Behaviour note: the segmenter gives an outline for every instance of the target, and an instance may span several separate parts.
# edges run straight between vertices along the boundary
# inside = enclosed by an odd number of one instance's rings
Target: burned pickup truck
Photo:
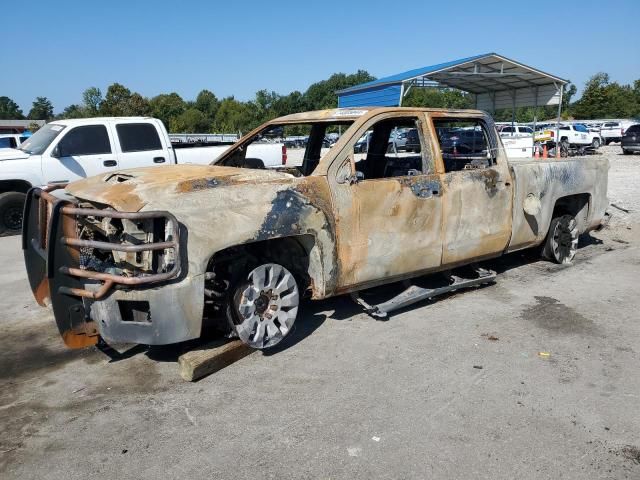
[[[526,248],[539,247],[545,257],[560,263],[571,263],[576,253],[579,234],[600,226],[607,205],[608,161],[596,158],[508,161],[491,117],[480,111],[401,108],[338,109],[295,114],[272,120],[245,136],[210,166],[182,165],[124,170],[77,181],[60,190],[32,189],[27,198],[22,244],[30,283],[38,304],[51,307],[64,342],[71,347],[91,346],[99,340],[153,345],[170,344],[200,337],[205,325],[215,324],[255,348],[276,346],[292,329],[303,297],[320,299],[361,290],[456,268]],[[275,135],[308,137],[298,165],[266,170],[261,159],[246,156],[250,143]],[[418,141],[408,151],[398,152],[392,141],[401,130]],[[385,315],[395,304],[375,305],[360,301],[372,314]],[[396,307],[426,292],[409,288],[395,303]],[[328,133],[342,133],[330,149],[324,140]],[[365,135],[368,143],[355,154],[354,147]],[[487,271],[481,271],[471,284],[486,280]],[[444,290],[460,286],[455,281]]]

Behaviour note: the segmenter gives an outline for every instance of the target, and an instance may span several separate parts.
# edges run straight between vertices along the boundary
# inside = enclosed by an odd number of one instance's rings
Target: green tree
[[[32,107],[28,115],[28,119],[41,120],[49,120],[53,118],[53,106],[51,102],[45,97],[36,97],[36,100],[33,102]]]
[[[100,110],[100,106],[103,100],[102,93],[100,89],[96,87],[90,87],[85,90],[82,95],[82,107],[84,110],[86,116],[91,117],[99,115]]]
[[[608,74],[601,72],[591,77],[587,82],[581,98],[572,105],[571,110],[575,117],[587,119],[600,118],[617,118],[636,117],[640,115],[640,81],[636,80],[633,85],[622,85],[616,82],[612,82]]]
[[[211,122],[205,114],[196,108],[189,108],[177,117],[172,119],[170,125],[170,131],[176,133],[203,133],[208,132],[211,126]]]
[[[132,95],[131,91],[120,83],[114,83],[108,87],[104,100],[101,103],[99,109],[100,114],[106,116],[124,116],[129,109],[128,105]]]
[[[147,116],[151,114],[151,109],[149,100],[136,92],[132,93],[129,89],[118,83],[114,83],[108,87],[104,100],[100,102],[99,111],[99,115],[110,116]]]
[[[277,116],[281,116],[305,111],[308,108],[303,94],[297,90],[285,96],[280,96],[274,103],[273,108]]]
[[[232,97],[227,97],[221,102],[214,121],[213,127],[213,131],[223,133],[243,132],[245,133],[251,129],[255,122],[254,116],[248,103],[239,102]]]
[[[305,100],[308,108],[313,110],[333,108],[337,107],[337,98],[336,91],[370,81],[375,80],[375,78],[367,72],[363,70],[359,70],[354,74],[349,75],[342,73],[337,73],[332,75],[328,79],[312,84],[307,90],[304,95]]]
[[[0,119],[23,119],[24,117],[22,110],[19,107],[12,99],[6,96],[0,96]]]
[[[451,89],[445,89],[443,90],[431,88],[413,88],[403,100],[402,106],[441,108],[459,108],[461,109],[473,107],[473,101],[472,96],[459,90]]]
[[[220,101],[218,99],[215,94],[210,91],[205,89],[199,92],[197,96],[193,107],[205,115],[209,121],[210,125],[214,120],[217,112],[220,105]]]
[[[59,118],[64,119],[82,118],[86,117],[86,109],[81,106],[76,104],[72,104],[65,108],[62,114],[58,115]]]
[[[127,109],[125,112],[125,116],[150,116],[152,111],[149,100],[138,93],[134,92],[129,99]]]
[[[150,100],[151,113],[154,117],[159,118],[168,128],[171,124],[172,120],[181,115],[186,110],[186,104],[182,98],[176,93],[175,92],[168,94],[160,94]]]

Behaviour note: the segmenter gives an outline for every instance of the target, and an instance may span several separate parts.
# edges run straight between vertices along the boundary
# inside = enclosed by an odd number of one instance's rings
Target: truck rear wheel
[[[7,192],[0,194],[0,234],[14,234],[19,233],[22,227],[24,204],[26,196],[24,193],[16,192]]]
[[[230,300],[230,319],[233,328],[241,341],[252,348],[261,349],[273,347],[279,343],[290,333],[297,316],[300,296],[297,282],[293,274],[280,264],[268,263],[259,266],[250,271],[245,280],[239,282],[232,292]]]
[[[548,259],[560,264],[571,264],[577,251],[578,239],[578,226],[575,217],[569,214],[566,214],[552,219],[543,250],[543,256]]]

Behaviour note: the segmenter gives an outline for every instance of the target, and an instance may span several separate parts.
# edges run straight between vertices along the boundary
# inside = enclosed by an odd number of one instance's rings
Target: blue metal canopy
[[[488,53],[415,69],[382,78],[338,91],[338,107],[388,106],[400,106],[402,99],[412,87],[426,87],[430,86],[459,89],[475,95],[476,107],[488,110],[518,106],[557,105],[560,101],[562,87],[568,81],[494,53]]]

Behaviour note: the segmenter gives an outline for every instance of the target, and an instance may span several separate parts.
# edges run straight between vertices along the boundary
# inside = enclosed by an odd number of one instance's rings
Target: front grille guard
[[[60,187],[55,186],[46,188],[33,188],[28,192],[25,207],[22,237],[22,247],[25,252],[25,260],[32,289],[39,304],[44,305],[50,302],[49,280],[57,273],[88,280],[103,282],[101,286],[95,291],[61,285],[58,289],[59,293],[99,300],[117,285],[132,286],[143,286],[169,280],[180,276],[180,248],[179,223],[173,215],[166,211],[126,212],[77,207],[73,202],[55,197],[50,192]],[[175,261],[171,271],[140,276],[128,277],[78,268],[63,264],[55,271],[57,247],[53,243],[59,227],[64,234],[58,240],[62,246],[76,250],[78,254],[80,248],[92,248],[105,251],[140,252],[173,249]],[[170,241],[129,245],[107,242],[78,239],[75,230],[75,225],[59,225],[59,222],[69,222],[71,217],[75,218],[79,216],[88,216],[134,220],[143,220],[161,218],[170,226],[167,237]]]

